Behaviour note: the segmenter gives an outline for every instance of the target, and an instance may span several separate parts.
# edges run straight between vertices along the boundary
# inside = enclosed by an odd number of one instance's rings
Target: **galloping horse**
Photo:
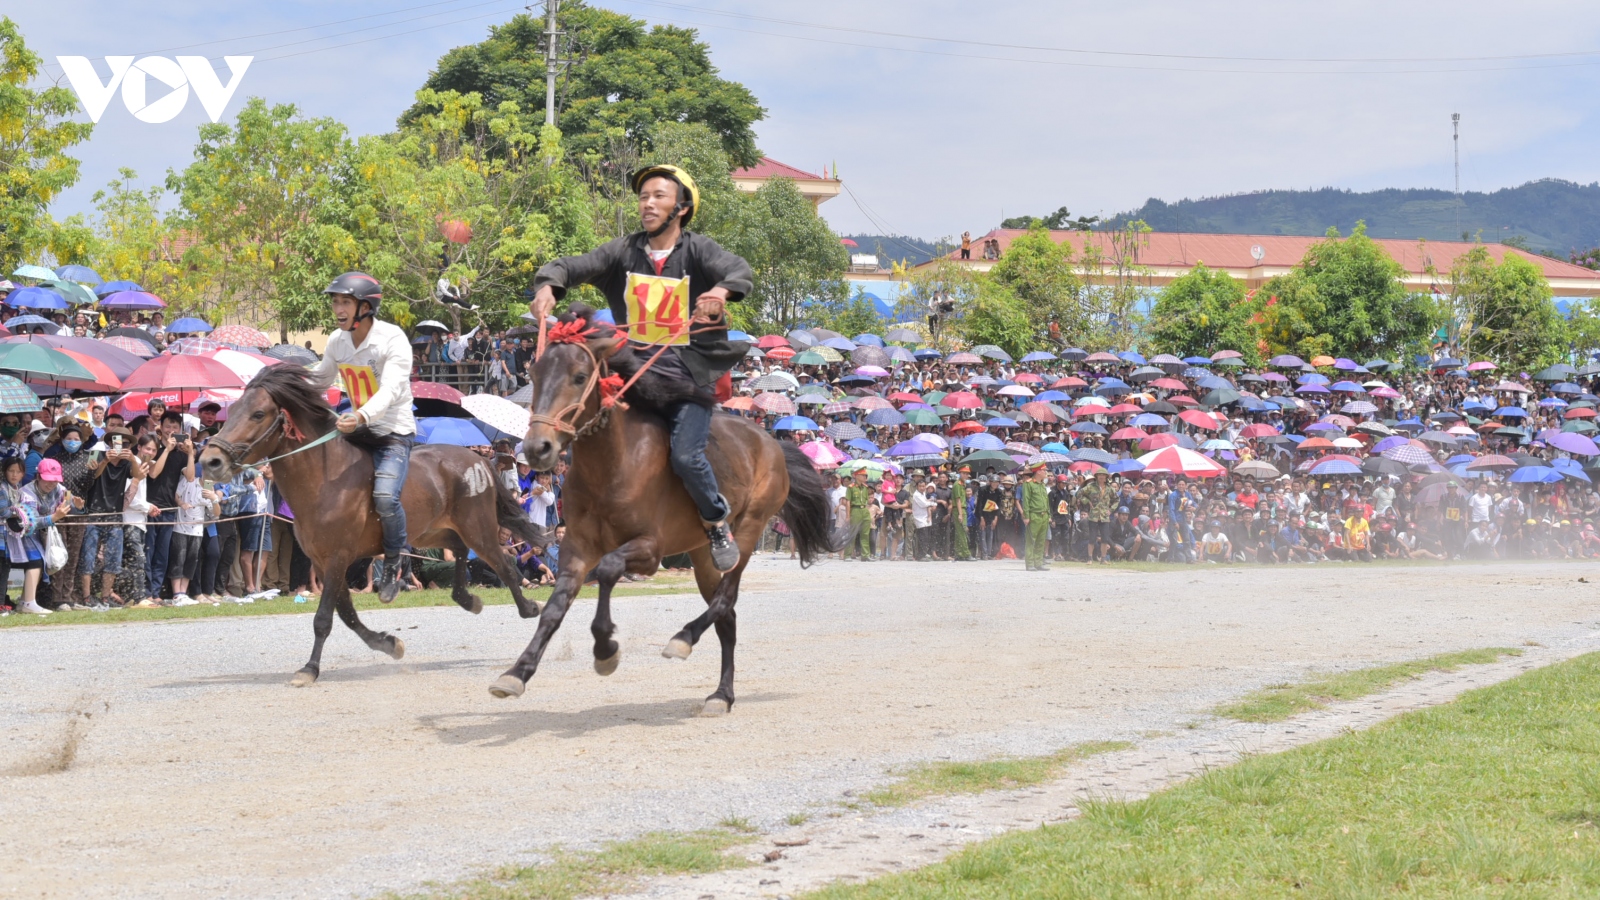
[[[294,513],[294,530],[299,543],[323,577],[324,587],[314,621],[314,645],[310,661],[292,677],[290,685],[309,686],[319,677],[322,647],[331,630],[333,610],[370,647],[400,660],[405,648],[400,638],[366,628],[357,615],[344,574],[353,561],[382,554],[382,531],[372,504],[373,467],[369,453],[349,440],[337,438],[296,452],[332,430],[336,418],[320,392],[307,383],[302,366],[287,364],[264,368],[247,386],[239,400],[230,407],[227,424],[199,456],[208,478],[229,479],[236,468],[273,457],[274,481]],[[456,556],[452,599],[471,613],[481,613],[482,601],[468,590],[467,550],[474,550],[508,586],[522,618],[539,616],[540,606],[522,595],[520,574],[501,548],[499,529],[504,527],[534,544],[543,544],[542,534],[531,526],[513,496],[481,457],[461,447],[425,445],[414,448],[402,497],[412,546],[449,548]]]
[[[672,637],[662,654],[669,658],[687,658],[706,628],[715,627],[722,648],[719,688],[704,702],[705,715],[729,712],[734,701],[735,608],[741,576],[769,521],[776,514],[789,526],[803,567],[831,548],[831,512],[824,484],[808,460],[793,443],[780,443],[752,422],[730,415],[713,415],[707,453],[730,509],[728,528],[742,551],[738,565],[724,575],[713,566],[697,508],[670,465],[668,432],[658,416],[612,402],[622,379],[607,372],[616,365],[637,364],[625,350],[624,336],[608,325],[589,321],[590,308],[575,303],[562,320],[562,342],[553,344],[534,364],[531,424],[522,446],[528,462],[536,471],[550,470],[565,447],[574,451],[562,490],[566,525],[556,581],[530,645],[514,665],[489,688],[494,697],[520,697],[579,587],[591,576],[599,581],[599,602],[592,626],[595,671],[609,676],[621,657],[610,612],[611,589],[625,572],[653,575],[664,556],[686,552],[692,558],[697,585],[709,608]],[[650,399],[650,371],[639,380],[637,399]]]

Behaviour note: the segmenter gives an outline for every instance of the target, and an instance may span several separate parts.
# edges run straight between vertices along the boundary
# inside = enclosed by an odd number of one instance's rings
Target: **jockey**
[[[627,332],[637,353],[670,344],[650,371],[685,385],[695,399],[666,403],[660,410],[670,430],[671,463],[696,505],[709,540],[712,561],[720,572],[736,567],[741,555],[726,526],[729,508],[705,454],[715,396],[712,387],[749,352],[748,343],[728,341],[724,304],[740,300],[753,286],[750,265],[703,235],[686,230],[699,207],[699,191],[689,174],[676,166],[658,165],[636,171],[631,180],[644,230],[614,240],[586,254],[554,260],[537,271],[531,312],[542,321],[568,289],[589,283],[605,296],[614,321]]]
[[[400,556],[407,546],[406,518],[401,499],[416,429],[410,385],[412,350],[406,335],[398,326],[375,319],[375,311],[382,298],[380,282],[365,273],[351,272],[338,276],[323,292],[331,297],[332,312],[339,328],[329,337],[322,360],[309,369],[309,382],[322,389],[341,381],[352,410],[340,416],[335,425],[342,434],[354,436],[372,452],[374,471],[373,502],[382,527],[384,558],[380,566],[377,588],[381,602],[390,603],[400,590]]]

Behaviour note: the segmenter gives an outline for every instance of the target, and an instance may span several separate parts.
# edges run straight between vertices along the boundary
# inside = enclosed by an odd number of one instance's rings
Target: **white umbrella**
[[[490,395],[474,394],[462,398],[460,405],[482,421],[507,434],[520,436],[528,433],[530,412],[505,398]]]

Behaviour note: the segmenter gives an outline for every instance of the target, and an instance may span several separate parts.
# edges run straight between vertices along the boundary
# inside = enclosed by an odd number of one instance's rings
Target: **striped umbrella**
[[[40,400],[22,381],[10,376],[0,375],[0,414],[17,414],[38,411],[43,407]]]
[[[795,403],[785,395],[769,392],[763,392],[756,395],[753,399],[755,407],[765,412],[780,415],[794,415],[797,410]]]
[[[866,438],[866,432],[856,424],[849,422],[840,422],[828,425],[824,430],[825,434],[836,442],[842,443],[850,440]]]

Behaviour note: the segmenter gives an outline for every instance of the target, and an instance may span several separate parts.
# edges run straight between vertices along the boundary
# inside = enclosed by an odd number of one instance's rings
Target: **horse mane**
[[[333,426],[337,416],[327,404],[324,394],[309,382],[305,367],[296,364],[286,363],[264,367],[247,385],[245,390],[260,389],[268,393],[274,403],[288,415],[296,426],[312,436],[319,436]]]
[[[715,404],[714,392],[694,384],[691,379],[662,376],[652,366],[628,390],[624,399],[658,411],[672,403],[686,401],[695,402],[709,407]],[[584,323],[589,343],[614,340],[619,330],[609,322],[594,320],[595,309],[581,302],[573,302],[566,313],[558,317],[558,322],[565,324],[579,322]],[[631,347],[626,339],[616,343],[616,350],[606,361],[610,368],[625,380],[632,379],[639,369],[654,351],[642,354]]]

